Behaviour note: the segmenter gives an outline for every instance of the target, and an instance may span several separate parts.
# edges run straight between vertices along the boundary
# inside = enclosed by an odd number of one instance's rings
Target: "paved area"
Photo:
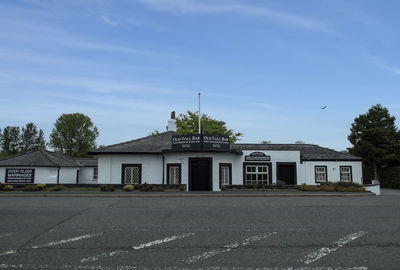
[[[235,197],[129,198],[52,198],[40,197],[34,198],[0,197],[0,269],[172,269],[266,269],[354,269],[398,269],[400,264],[399,248],[400,244],[400,193],[396,191],[386,191],[383,196],[353,197],[269,197],[247,198]]]

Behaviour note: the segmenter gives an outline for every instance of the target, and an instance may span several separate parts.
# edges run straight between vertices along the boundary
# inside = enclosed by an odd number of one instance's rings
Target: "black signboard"
[[[199,151],[203,150],[210,151],[230,151],[229,136],[220,135],[200,134],[195,134],[191,135],[172,135],[172,150],[179,151]]]
[[[34,183],[34,178],[35,170],[33,169],[6,169],[6,172],[5,183],[22,183],[20,184],[29,183]]]
[[[230,149],[229,140],[229,136],[219,135],[212,135],[204,134],[203,137],[203,145],[202,143],[203,150],[225,151],[229,151]]]
[[[201,135],[195,134],[193,135],[173,135],[172,138],[172,149],[175,150],[187,151],[196,150],[201,150]]]
[[[245,157],[245,161],[270,161],[271,159],[271,157],[266,155],[265,153],[259,152],[254,152],[249,155],[246,155]]]

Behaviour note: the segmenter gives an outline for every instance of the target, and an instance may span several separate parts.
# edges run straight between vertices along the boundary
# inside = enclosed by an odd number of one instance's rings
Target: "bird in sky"
[[[328,106],[324,105],[326,106],[321,107],[322,111],[323,110]]]

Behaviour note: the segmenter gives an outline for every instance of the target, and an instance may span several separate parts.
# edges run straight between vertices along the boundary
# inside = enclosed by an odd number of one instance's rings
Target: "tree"
[[[4,153],[11,154],[17,154],[20,149],[21,136],[20,135],[20,128],[16,126],[7,126],[3,131],[2,135],[1,146],[2,149]]]
[[[76,157],[80,157],[87,156],[87,152],[96,147],[96,139],[99,135],[98,129],[94,125],[89,117],[83,114],[79,113],[74,113],[72,114],[63,114],[58,118],[50,135],[50,145],[56,150],[68,155]]]
[[[306,142],[301,140],[297,140],[296,142],[295,140],[295,144],[306,144]]]
[[[238,141],[243,134],[239,132],[235,133],[233,129],[228,129],[225,122],[214,119],[205,114],[201,115],[201,123],[202,133],[213,134],[226,135],[230,137],[230,142],[233,143]],[[189,111],[185,114],[180,114],[177,118],[177,132],[183,134],[198,134],[198,122],[199,118],[197,113]]]
[[[259,143],[264,144],[271,144],[271,141],[263,140]]]
[[[20,148],[21,151],[27,151],[36,150],[40,148],[45,148],[46,142],[45,142],[43,130],[40,129],[38,133],[38,131],[36,125],[32,123],[27,123],[25,127],[22,127],[21,141]]]
[[[388,109],[379,104],[371,107],[366,114],[362,114],[357,117],[352,124],[351,133],[348,137],[349,141],[352,143],[353,147],[348,149],[350,153],[356,155],[361,156],[366,165],[372,166],[374,170],[374,175],[375,179],[379,180],[378,168],[398,161],[400,145],[400,134],[395,124],[395,117],[390,115]]]

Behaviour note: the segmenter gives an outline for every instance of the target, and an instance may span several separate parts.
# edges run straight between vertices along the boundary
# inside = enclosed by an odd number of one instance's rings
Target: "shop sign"
[[[6,169],[6,172],[5,183],[22,183],[20,184],[29,183],[34,183],[34,176],[35,170],[33,169]]]
[[[271,159],[271,157],[262,152],[254,152],[249,155],[246,155],[245,157],[245,161],[270,161]]]
[[[209,135],[205,134],[201,137],[203,137],[203,142],[202,144],[203,150],[226,151],[230,150],[229,140],[229,136],[219,135]]]
[[[208,151],[230,151],[229,136],[208,134],[195,134],[191,135],[172,135],[172,150],[181,151],[199,151],[203,150]]]
[[[196,150],[201,150],[201,136],[196,134],[192,135],[173,135],[172,138],[172,149],[175,150],[181,150],[185,151]]]

